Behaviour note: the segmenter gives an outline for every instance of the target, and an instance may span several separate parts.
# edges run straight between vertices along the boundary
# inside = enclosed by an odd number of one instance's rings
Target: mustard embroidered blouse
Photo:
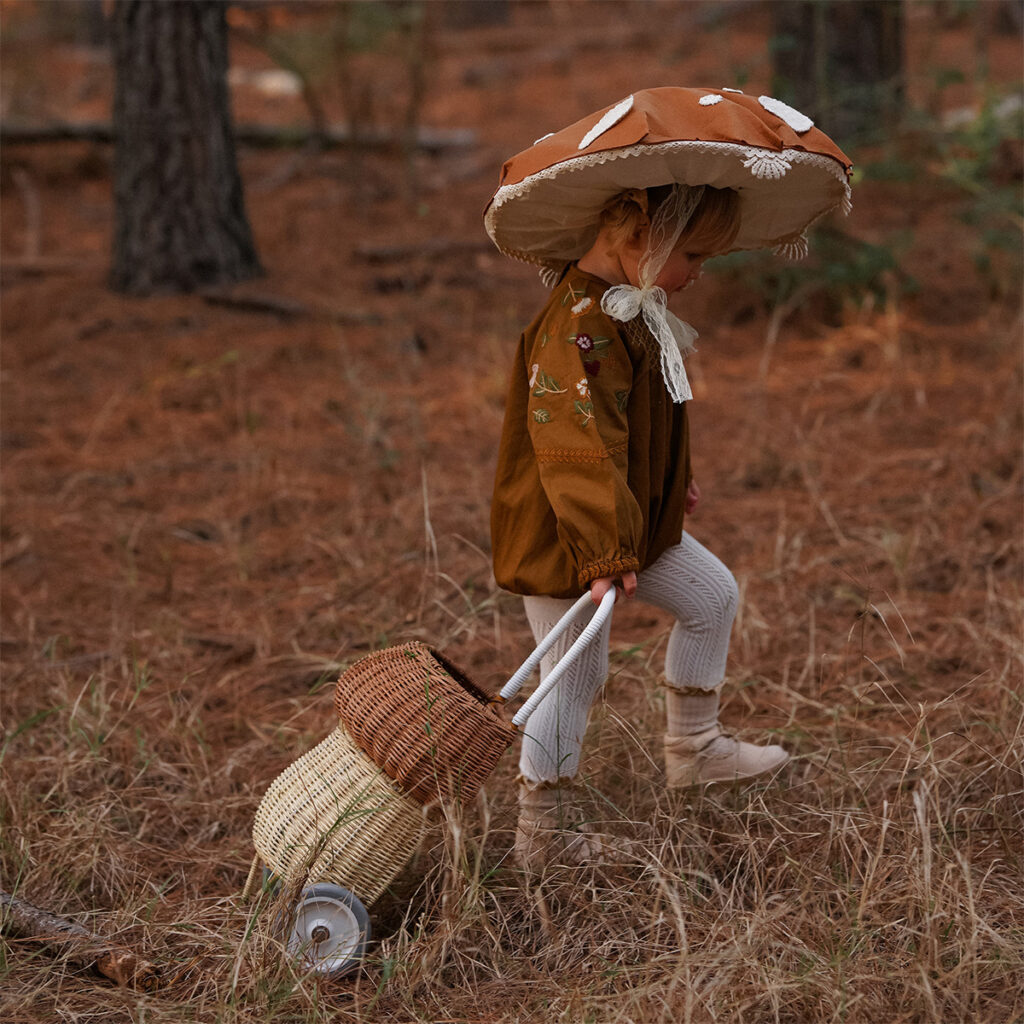
[[[599,300],[609,284],[573,265],[555,288],[546,306],[521,336],[513,366],[498,461],[491,516],[494,569],[498,585],[517,594],[573,597],[582,594],[594,579],[646,568],[682,536],[686,492],[690,481],[689,437],[685,404],[673,404],[662,379],[657,344],[639,318],[623,325],[603,314]]]

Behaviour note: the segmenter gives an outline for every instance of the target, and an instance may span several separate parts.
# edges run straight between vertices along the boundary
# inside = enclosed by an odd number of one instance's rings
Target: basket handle
[[[558,683],[563,676],[600,632],[611,615],[618,588],[611,588],[604,596],[585,629],[548,675],[512,719],[512,726],[521,727],[539,704]],[[561,618],[499,692],[498,700],[502,702],[512,699],[548,652],[573,623],[592,602],[591,594],[585,593]]]

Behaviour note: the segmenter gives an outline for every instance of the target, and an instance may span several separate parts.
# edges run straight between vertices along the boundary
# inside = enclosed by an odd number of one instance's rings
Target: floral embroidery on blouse
[[[546,394],[561,394],[565,393],[567,389],[561,388],[556,379],[538,368],[536,379],[536,385],[531,393],[536,397],[542,397]]]
[[[570,312],[573,318],[579,318],[593,308],[595,299],[585,296],[577,302],[571,307]]]
[[[536,385],[539,368],[539,364],[534,363],[531,369],[531,375],[528,384],[531,389]]]
[[[574,411],[581,416],[581,426],[586,427],[594,418],[594,409],[593,402],[588,399],[586,401],[576,400],[574,403]]]
[[[599,373],[601,365],[600,360],[606,357],[612,339],[602,336],[596,336],[580,331],[568,338],[567,342],[575,345],[579,351],[584,369],[589,376],[595,376]]]
[[[577,382],[575,386],[581,397],[585,399],[590,397],[590,391],[588,382],[586,378],[583,378]]]
[[[577,304],[586,297],[586,286],[584,285],[577,289],[573,288],[571,284],[567,287],[567,293],[563,296],[561,304],[564,306],[570,303]]]
[[[532,412],[533,419],[539,424],[543,424],[551,422],[551,413],[545,408],[537,408]]]

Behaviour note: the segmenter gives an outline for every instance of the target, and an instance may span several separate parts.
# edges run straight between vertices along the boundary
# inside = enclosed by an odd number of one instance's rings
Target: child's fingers
[[[601,601],[607,592],[615,586],[620,584],[626,597],[631,598],[635,595],[637,588],[637,577],[635,572],[631,571],[615,577],[607,577],[596,579],[590,583],[590,595],[595,605],[600,605]]]

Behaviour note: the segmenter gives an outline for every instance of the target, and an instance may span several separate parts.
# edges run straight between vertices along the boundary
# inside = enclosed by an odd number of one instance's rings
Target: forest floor
[[[678,308],[703,336],[690,366],[695,470],[705,497],[688,528],[735,572],[741,590],[722,719],[750,738],[773,736],[795,755],[775,784],[730,787],[683,799],[663,789],[659,668],[671,622],[639,604],[616,609],[610,680],[592,716],[581,776],[613,829],[644,840],[635,864],[614,872],[564,872],[531,882],[510,865],[516,756],[508,754],[463,823],[436,833],[373,911],[376,942],[359,974],[330,983],[295,975],[276,947],[268,915],[239,899],[251,858],[252,815],[273,777],[332,729],[332,680],[366,652],[414,638],[439,647],[485,689],[496,690],[531,647],[520,601],[495,588],[489,560],[489,497],[512,347],[545,296],[536,274],[492,249],[480,221],[503,160],[545,133],[653,83],[769,86],[770,9],[760,4],[518,3],[508,27],[431,30],[422,124],[475,132],[475,144],[430,156],[371,150],[240,150],[248,210],[266,275],[229,293],[265,308],[226,305],[215,296],[127,298],[106,290],[112,218],[109,148],[96,144],[5,145],[0,160],[3,448],[0,886],[118,940],[163,965],[164,989],[137,994],[81,974],[24,939],[5,938],[0,966],[0,1018],[7,1022],[101,1021],[682,1021],[1013,1022],[1024,1014],[1021,355],[1019,132],[997,132],[982,113],[1020,87],[1020,40],[931,4],[909,5],[910,92],[915,128],[857,152],[854,213],[831,231],[835,259],[784,272],[762,259],[714,265]],[[110,72],[100,54],[40,36],[30,4],[5,5],[4,116],[109,118]],[[355,53],[317,81],[329,114],[391,126],[402,121],[410,65],[383,28],[376,49]],[[235,40],[235,117],[279,124],[303,119],[301,99],[258,92],[265,55]],[[336,12],[315,9],[274,29],[306,54],[334,39]],[[776,298],[795,286],[804,299],[779,313]]]

